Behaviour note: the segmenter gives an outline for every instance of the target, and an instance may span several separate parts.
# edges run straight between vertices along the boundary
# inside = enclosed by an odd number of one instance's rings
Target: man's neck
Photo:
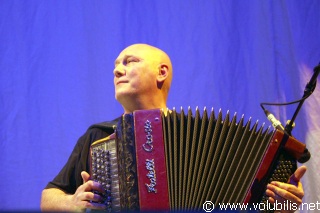
[[[167,110],[167,106],[164,104],[160,105],[154,106],[151,105],[147,106],[129,107],[124,107],[123,105],[124,110],[124,114],[127,114],[132,113],[137,110],[144,110],[159,109],[163,110],[166,114]]]

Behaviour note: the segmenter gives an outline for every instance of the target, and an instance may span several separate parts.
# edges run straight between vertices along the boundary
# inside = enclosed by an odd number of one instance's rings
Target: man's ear
[[[169,70],[167,65],[165,64],[160,64],[158,68],[157,82],[162,83],[160,82],[164,82],[164,81],[169,75]]]

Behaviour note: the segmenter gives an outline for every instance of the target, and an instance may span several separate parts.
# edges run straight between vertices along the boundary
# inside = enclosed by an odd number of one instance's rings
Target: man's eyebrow
[[[114,63],[115,64],[121,63],[119,62],[130,57],[132,57],[136,58],[140,60],[143,60],[139,57],[131,54],[129,55],[125,55],[121,58],[117,58]]]

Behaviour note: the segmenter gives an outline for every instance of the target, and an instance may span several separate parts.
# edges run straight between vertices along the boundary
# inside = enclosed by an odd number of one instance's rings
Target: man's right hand
[[[94,191],[103,194],[105,192],[102,186],[97,182],[90,180],[90,176],[87,172],[83,171],[81,174],[84,183],[80,186],[78,188],[74,194],[67,194],[63,191],[59,189],[55,188],[44,189],[42,193],[41,204],[41,211],[69,211],[73,212],[78,211],[83,211],[86,209],[91,209],[102,210],[106,209],[106,205],[102,203],[98,203],[104,199],[100,195],[93,192]]]
[[[93,193],[93,191],[96,191],[103,194],[105,192],[102,186],[97,182],[90,180],[90,176],[87,172],[83,171],[82,170],[81,174],[83,181],[83,185],[79,186],[75,193],[71,196],[71,200],[74,205],[75,206],[81,209],[88,209],[86,208],[93,209],[102,210],[106,208],[105,204],[101,203],[97,203],[101,201],[102,201],[103,197],[98,194]]]

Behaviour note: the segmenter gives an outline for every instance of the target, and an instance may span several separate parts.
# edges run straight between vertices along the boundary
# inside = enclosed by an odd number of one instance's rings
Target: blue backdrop
[[[77,140],[91,124],[115,118],[122,113],[122,107],[114,100],[113,77],[113,68],[114,60],[122,49],[133,43],[147,43],[165,50],[171,57],[174,69],[174,79],[168,103],[169,107],[207,107],[238,114],[269,125],[259,105],[260,102],[286,102],[301,98],[303,91],[312,74],[312,70],[320,61],[320,0],[287,0],[263,1],[251,0],[238,1],[234,0],[172,1],[168,0],[154,1],[144,0],[66,1],[0,0],[0,160],[2,167],[0,171],[1,179],[0,184],[1,196],[0,209],[15,210],[39,210],[41,191],[63,166]],[[296,121],[296,127],[293,131],[294,136],[307,144],[313,155],[312,159],[307,163],[309,170],[303,181],[306,194],[304,202],[320,202],[319,142],[320,134],[319,115],[320,93],[319,87],[305,103]],[[284,107],[268,107],[283,123],[291,118],[296,106]]]

